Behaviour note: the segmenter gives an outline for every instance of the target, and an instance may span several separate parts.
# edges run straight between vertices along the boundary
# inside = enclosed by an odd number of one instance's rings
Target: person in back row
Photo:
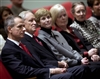
[[[69,67],[83,64],[88,65],[90,63],[88,59],[85,57],[83,58],[77,51],[72,49],[72,48],[67,42],[61,34],[57,31],[55,31],[51,29],[52,25],[52,20],[51,13],[47,10],[43,8],[38,10],[35,12],[36,21],[39,27],[40,25],[41,29],[39,30],[39,34],[38,36],[42,41],[46,43],[49,48],[56,56],[58,58],[62,60],[63,60],[68,63]],[[92,73],[94,76],[92,78],[96,76],[98,76],[100,75],[97,75],[97,71],[99,74],[100,67],[97,65],[91,66],[93,65],[89,65],[90,69],[91,69]],[[98,58],[99,60],[99,55]],[[47,48],[46,46],[45,48]]]
[[[2,50],[1,55],[2,61],[4,65],[7,69],[11,75],[13,79],[36,79],[34,78],[39,79],[74,79],[73,76],[73,74],[68,72],[67,73],[63,73],[66,72],[66,68],[54,68],[54,66],[51,67],[53,68],[49,68],[45,66],[39,57],[36,53],[35,50],[32,49],[32,52],[27,49],[21,42],[21,40],[24,36],[24,33],[26,29],[25,28],[24,22],[20,17],[16,17],[10,16],[5,20],[5,29],[8,35],[8,37],[4,46]],[[57,72],[56,74],[54,73]],[[53,75],[54,74],[56,75]]]
[[[23,1],[25,0],[10,0],[12,4],[10,8],[14,15],[17,16],[18,16],[20,12],[28,10],[29,9],[24,8],[23,5]]]
[[[100,34],[100,0],[87,0],[87,3],[90,8],[92,12],[92,16],[87,19],[90,20],[95,24],[97,29],[98,29],[98,33]]]
[[[4,22],[7,17],[14,14],[12,12],[8,7],[4,6],[0,6],[0,53],[1,55],[1,51],[5,43],[6,38],[7,40],[7,35],[4,29]]]

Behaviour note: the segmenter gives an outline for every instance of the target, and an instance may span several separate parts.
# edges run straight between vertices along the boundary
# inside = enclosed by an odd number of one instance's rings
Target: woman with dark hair
[[[5,40],[7,37],[7,35],[4,30],[4,22],[6,18],[10,15],[13,15],[12,11],[7,7],[5,6],[1,6],[0,9],[0,33],[3,37]]]
[[[5,6],[0,6],[0,51],[1,53],[2,48],[4,45],[5,41],[7,37],[7,35],[4,29],[4,22],[6,18],[10,15],[13,15],[12,11],[7,7]]]
[[[89,7],[90,7],[92,11],[92,16],[88,19],[90,20],[96,25],[98,30],[99,30],[99,35],[100,33],[100,0],[87,0],[87,3]]]

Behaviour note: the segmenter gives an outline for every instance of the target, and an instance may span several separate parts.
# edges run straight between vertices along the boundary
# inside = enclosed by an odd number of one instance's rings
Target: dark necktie
[[[38,40],[36,36],[33,36],[33,37],[36,41],[38,43],[42,46],[43,46],[42,42]]]
[[[32,56],[30,52],[28,50],[24,44],[20,43],[19,45],[25,52],[31,56]]]

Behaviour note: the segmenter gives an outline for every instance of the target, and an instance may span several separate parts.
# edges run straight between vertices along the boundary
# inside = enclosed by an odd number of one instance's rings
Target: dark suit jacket
[[[35,41],[35,39],[25,34],[23,39],[22,39],[22,41],[30,51],[33,52],[33,50],[32,49],[34,49],[38,55],[38,56],[40,56],[41,60],[44,62],[45,65],[46,65],[46,67],[52,67],[53,65],[54,67],[58,67],[58,60],[52,52],[48,51],[44,46],[42,46],[38,43]],[[37,39],[39,39],[38,37]],[[50,65],[52,63],[52,65]],[[44,44],[43,44],[44,45]],[[46,44],[45,44],[46,45]],[[46,46],[47,47],[47,46]]]
[[[81,42],[84,47],[83,49],[80,49],[78,45],[70,34],[64,31],[62,31],[60,32],[68,42],[72,47],[75,51],[76,50],[82,54],[84,51],[88,51],[90,49],[94,47],[86,40],[78,33],[77,29],[74,29],[73,27],[73,31],[75,35],[79,38]]]
[[[30,56],[25,52],[18,46],[14,43],[7,39],[7,40],[4,47],[2,51],[1,57],[3,62],[5,66],[8,70],[12,76],[13,78],[14,79],[23,79],[35,76],[39,77],[37,78],[40,79],[48,79],[49,77],[49,68],[46,68],[44,65],[34,52],[36,51],[32,50],[33,51],[32,54],[35,58],[34,58]]]

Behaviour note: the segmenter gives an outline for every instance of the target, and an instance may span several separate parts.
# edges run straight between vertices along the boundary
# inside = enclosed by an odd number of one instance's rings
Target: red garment
[[[74,37],[73,38],[76,42],[80,48],[81,50],[83,47],[83,46],[80,40],[74,33],[70,27],[67,28],[70,30],[70,34]]]
[[[36,41],[37,42],[42,46],[43,46],[42,42],[38,40],[36,36],[33,36],[33,37]]]
[[[25,52],[31,56],[32,56],[30,52],[28,50],[24,44],[20,43],[19,45]]]
[[[70,30],[70,33],[73,37],[76,42],[80,48],[81,49],[84,47],[81,42],[80,40],[74,33],[70,27],[67,28]],[[83,53],[84,57],[88,57],[88,52],[86,51],[84,52]]]
[[[3,64],[1,60],[0,61],[0,79],[12,79],[11,75],[9,73]]]

